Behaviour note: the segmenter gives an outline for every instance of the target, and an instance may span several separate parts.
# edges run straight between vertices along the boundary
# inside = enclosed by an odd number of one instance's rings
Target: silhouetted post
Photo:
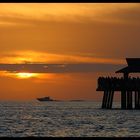
[[[109,109],[113,108],[112,107],[113,101],[114,91],[111,91],[110,98]]]
[[[107,95],[105,108],[108,109],[108,107],[110,99],[110,91],[107,91],[106,94]]]
[[[138,106],[138,91],[135,91],[135,109],[136,109],[140,108]]]
[[[104,91],[102,103],[102,108],[104,109],[105,108],[106,96],[106,91]]]
[[[126,109],[126,92],[127,91],[123,90],[121,92],[121,109]]]
[[[103,109],[107,108],[108,101],[109,95],[109,93],[106,89],[104,92],[103,98],[102,107]]]
[[[134,108],[133,107],[132,100],[133,102],[133,98],[132,94],[133,96],[132,91],[129,92],[130,100],[130,109]]]
[[[138,109],[140,109],[140,91],[138,91]]]
[[[110,98],[110,91],[109,89],[108,94],[106,105],[107,110],[109,108]]]
[[[127,109],[132,109],[132,92],[131,91],[127,91]]]
[[[109,89],[108,94],[108,96],[106,104],[106,108],[108,109],[109,108],[110,98],[110,93],[111,93]]]

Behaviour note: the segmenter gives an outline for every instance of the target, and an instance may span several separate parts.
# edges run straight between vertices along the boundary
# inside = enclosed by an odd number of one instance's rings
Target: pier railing
[[[140,89],[140,78],[133,78],[135,77],[126,79],[123,78],[111,77],[99,77],[98,80],[98,84],[97,91],[103,91],[107,90],[120,91],[124,90],[129,91],[139,91]]]

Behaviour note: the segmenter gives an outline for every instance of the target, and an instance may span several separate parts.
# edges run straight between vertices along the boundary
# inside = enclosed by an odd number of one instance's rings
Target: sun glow
[[[35,73],[22,72],[21,73],[17,73],[16,76],[21,79],[25,79],[35,77],[38,75]]]

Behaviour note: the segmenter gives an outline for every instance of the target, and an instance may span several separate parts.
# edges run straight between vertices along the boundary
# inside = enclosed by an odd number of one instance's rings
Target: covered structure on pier
[[[127,67],[121,69],[115,72],[118,73],[123,73],[124,74],[124,78],[128,78],[129,73],[140,73],[140,58],[126,58],[126,61],[128,65],[129,66],[125,66]]]

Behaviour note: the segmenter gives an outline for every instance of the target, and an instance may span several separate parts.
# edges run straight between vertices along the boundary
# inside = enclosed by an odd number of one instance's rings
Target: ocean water
[[[118,109],[106,110],[100,109],[101,102],[92,102],[94,101],[86,102],[88,101],[82,102],[47,102],[32,101],[28,102],[0,102],[0,137],[6,136],[9,137],[26,137],[30,136],[41,137],[140,137],[140,110],[122,110]],[[112,104],[115,108],[119,108],[119,104],[117,103]]]

